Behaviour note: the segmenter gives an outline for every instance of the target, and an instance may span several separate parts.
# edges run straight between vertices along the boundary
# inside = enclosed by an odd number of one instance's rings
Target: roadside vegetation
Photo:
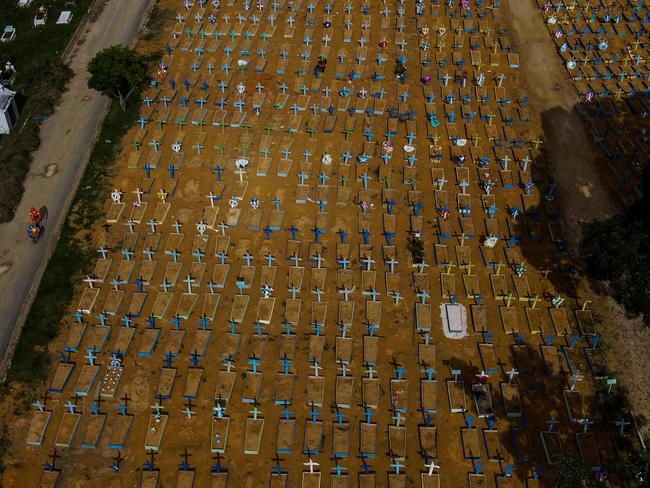
[[[63,61],[62,56],[68,44],[93,1],[89,0],[78,0],[76,6],[66,5],[67,0],[46,0],[34,1],[28,8],[19,8],[15,0],[0,2],[0,33],[8,24],[16,28],[16,36],[13,41],[0,43],[0,67],[11,61],[16,70],[16,78],[9,88],[18,93],[17,98],[21,114],[15,128],[8,135],[0,136],[0,188],[0,223],[11,220],[24,191],[23,183],[28,172],[33,153],[40,145],[40,125],[54,110],[72,75],[71,71]],[[44,26],[35,29],[32,22],[39,6],[45,6],[48,10],[48,19]],[[74,12],[70,24],[57,25],[56,20],[63,9]]]
[[[48,343],[58,335],[61,322],[64,316],[68,314],[78,281],[91,270],[93,260],[96,256],[90,230],[103,214],[103,204],[110,189],[110,183],[114,170],[114,164],[124,136],[137,119],[141,101],[139,95],[129,97],[126,107],[123,111],[118,101],[113,101],[77,192],[70,212],[64,223],[59,240],[41,281],[34,303],[27,317],[8,372],[7,382],[19,382],[35,386],[46,380],[51,361]]]

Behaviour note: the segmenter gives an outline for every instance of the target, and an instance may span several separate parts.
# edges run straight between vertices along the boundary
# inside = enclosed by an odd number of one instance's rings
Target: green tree
[[[623,212],[603,221],[594,221],[585,227],[579,252],[586,263],[589,274],[596,279],[606,281],[610,284],[615,299],[626,308],[627,313],[632,316],[643,314],[648,325],[650,322],[650,216],[647,210],[650,206],[650,169],[646,168],[642,185],[642,199],[629,207]]]
[[[594,476],[591,470],[582,463],[575,455],[560,451],[556,453],[552,456],[552,460],[558,475],[555,488],[589,488],[597,486]]]
[[[634,451],[625,458],[618,461],[615,466],[616,470],[621,476],[625,480],[634,488],[642,488],[650,486],[650,449],[645,448],[638,451]],[[650,439],[646,439],[646,443],[650,443]]]
[[[106,94],[118,100],[122,109],[126,110],[126,100],[135,92],[141,89],[147,78],[147,66],[145,58],[131,48],[121,45],[115,45],[101,51],[88,63],[88,70],[91,76],[88,82],[88,87]]]

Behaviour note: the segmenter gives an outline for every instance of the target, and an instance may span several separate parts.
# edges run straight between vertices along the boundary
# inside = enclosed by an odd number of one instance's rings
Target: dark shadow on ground
[[[553,287],[563,296],[580,300],[575,279],[578,273],[586,276],[586,270],[578,255],[578,249],[569,248],[567,235],[577,229],[567,229],[563,205],[564,195],[582,191],[577,181],[559,181],[556,177],[557,172],[553,165],[572,163],[568,160],[556,161],[551,164],[548,149],[553,147],[558,125],[577,114],[584,124],[593,143],[594,159],[593,164],[594,178],[600,177],[624,210],[641,197],[642,172],[650,160],[650,115],[650,95],[638,95],[618,100],[614,97],[600,98],[577,104],[573,115],[558,106],[541,114],[545,142],[541,149],[542,153],[532,166],[532,175],[540,200],[537,206],[529,209],[524,218],[519,218],[513,227],[525,261],[539,270],[549,270],[548,277]],[[601,283],[592,281],[591,285],[597,290],[603,288]],[[535,239],[533,229],[539,229],[540,240]]]

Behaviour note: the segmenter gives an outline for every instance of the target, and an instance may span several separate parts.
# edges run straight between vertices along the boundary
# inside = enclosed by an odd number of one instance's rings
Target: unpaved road
[[[525,91],[531,101],[533,116],[541,117],[540,123],[543,128],[546,143],[545,150],[553,169],[554,176],[559,183],[558,194],[562,207],[571,211],[565,211],[563,216],[568,228],[572,244],[576,244],[580,234],[580,224],[598,218],[602,219],[617,212],[617,206],[601,177],[593,150],[593,144],[586,131],[582,120],[573,108],[580,101],[574,86],[547,30],[543,25],[544,21],[534,0],[520,0],[507,2],[514,36],[518,42],[520,55],[523,60],[522,69],[526,80]]]
[[[25,185],[25,193],[12,222],[0,224],[0,332],[0,378],[3,378],[10,351],[24,320],[45,267],[57,241],[60,228],[88,159],[94,138],[106,112],[109,99],[87,88],[86,65],[98,51],[113,44],[132,44],[147,14],[151,0],[108,0],[97,17],[89,20],[69,55],[70,66],[75,74],[55,113],[43,125],[41,131],[41,146],[35,154]],[[45,235],[36,246],[30,242],[26,235],[29,207],[44,205],[49,209]]]

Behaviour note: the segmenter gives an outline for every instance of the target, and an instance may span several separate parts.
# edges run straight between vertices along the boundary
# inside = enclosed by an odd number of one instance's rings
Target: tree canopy
[[[135,91],[140,89],[147,79],[147,66],[145,58],[133,49],[122,45],[115,45],[101,51],[88,63],[88,70],[91,76],[88,82],[89,87],[119,100],[121,107],[125,109],[127,99]]]
[[[593,278],[610,282],[615,299],[624,306],[630,315],[644,314],[646,323],[650,323],[650,218],[647,210],[650,206],[650,170],[645,170],[641,200],[623,212],[604,221],[595,221],[586,227],[580,247],[580,252],[588,267],[588,272]]]

